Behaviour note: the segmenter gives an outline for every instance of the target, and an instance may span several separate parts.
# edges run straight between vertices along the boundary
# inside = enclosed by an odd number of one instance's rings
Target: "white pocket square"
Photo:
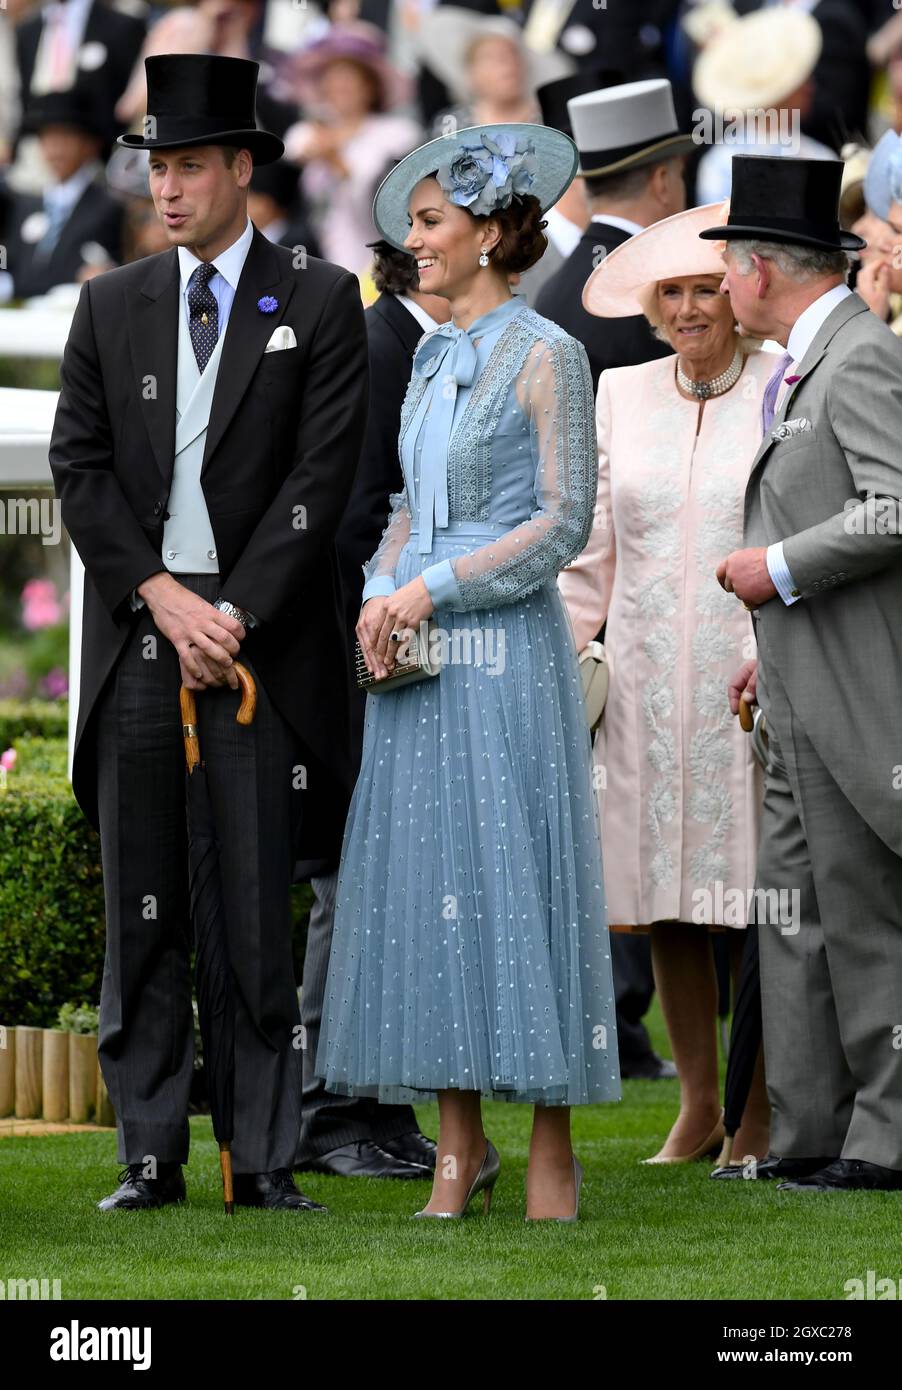
[[[266,353],[297,347],[297,340],[293,329],[287,325],[280,325],[273,333],[265,349]]]
[[[771,435],[774,440],[785,440],[804,432],[813,430],[811,422],[807,417],[798,417],[794,419],[784,421],[771,431]]]

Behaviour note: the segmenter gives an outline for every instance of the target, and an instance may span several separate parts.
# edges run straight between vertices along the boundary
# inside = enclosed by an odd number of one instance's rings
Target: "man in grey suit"
[[[755,907],[759,924],[766,1073],[773,1111],[772,1149],[757,1175],[782,1178],[781,1191],[902,1188],[902,743],[898,714],[902,676],[902,550],[899,521],[902,502],[902,344],[847,286],[848,253],[865,245],[838,224],[841,162],[736,156],[729,224],[701,234],[726,241],[724,290],[745,330],[775,339],[786,347],[764,397],[762,442],[752,464],[745,502],[745,547],[721,560],[717,578],[752,611],[758,650],[757,671],[747,662],[730,687],[731,708],[755,697],[765,713],[769,743]]]

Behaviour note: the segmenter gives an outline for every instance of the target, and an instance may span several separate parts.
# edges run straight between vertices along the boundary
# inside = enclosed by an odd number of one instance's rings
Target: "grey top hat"
[[[409,233],[408,202],[415,184],[434,172],[448,200],[478,216],[508,207],[514,196],[535,195],[543,212],[557,202],[576,174],[578,155],[574,142],[566,134],[535,123],[504,123],[467,127],[423,144],[400,161],[381,182],[374,199],[373,218],[380,235],[401,250]]]
[[[589,177],[600,177],[658,162],[694,150],[692,136],[678,130],[671,85],[666,79],[650,79],[608,87],[573,98],[566,103],[579,152],[579,174]]]

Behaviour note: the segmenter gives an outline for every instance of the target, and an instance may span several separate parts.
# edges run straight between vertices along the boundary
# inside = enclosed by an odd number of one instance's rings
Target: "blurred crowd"
[[[603,84],[669,77],[681,128],[697,132],[697,147],[685,168],[690,206],[727,196],[731,155],[765,143],[782,153],[846,158],[848,220],[867,219],[870,269],[862,286],[889,316],[894,289],[891,227],[864,206],[861,192],[868,151],[886,129],[902,130],[902,15],[891,0],[793,0],[771,6],[758,0],[638,0],[602,7],[589,0],[484,0],[446,5],[439,0],[349,0],[320,5],[289,0],[199,0],[186,4],[148,4],[143,0],[9,0],[0,14],[0,246],[0,302],[37,297],[168,246],[147,189],[146,153],[116,146],[117,135],[141,128],[145,117],[144,57],[154,53],[207,52],[252,58],[260,63],[258,123],[285,139],[286,158],[254,173],[250,216],[269,238],[341,264],[359,276],[366,303],[376,295],[371,275],[372,197],[380,180],[399,158],[430,136],[474,123],[553,120],[537,93],[545,84],[577,73]],[[549,248],[560,263],[590,222],[591,208],[580,179],[549,217]],[[749,34],[742,21],[761,8],[798,12],[791,43],[776,42],[767,28]],[[761,130],[728,130],[730,110],[767,110]],[[515,286],[533,302],[544,276],[537,274]]]

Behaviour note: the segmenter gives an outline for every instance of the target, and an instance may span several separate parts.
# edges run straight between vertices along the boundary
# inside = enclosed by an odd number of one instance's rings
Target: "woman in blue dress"
[[[425,145],[397,165],[377,191],[373,215],[383,237],[417,256],[422,291],[448,298],[452,320],[420,338],[402,411],[399,445],[404,481],[367,574],[357,634],[370,672],[381,680],[394,668],[397,636],[435,614],[439,675],[368,694],[361,768],[345,827],[317,1070],[330,1091],[397,1102],[438,1098],[440,1119],[433,1195],[419,1216],[459,1216],[479,1190],[487,1208],[501,1163],[482,1126],[480,1096],[535,1104],[527,1180],[527,1219],[576,1219],[582,1170],[570,1147],[570,1106],[620,1098],[614,1006],[591,750],[573,635],[556,586],[557,573],[579,554],[590,535],[596,494],[597,457],[591,377],[584,346],[510,294],[509,276],[535,262],[546,248],[539,218],[571,181],[578,161],[572,140],[545,127],[524,124],[469,128]]]

